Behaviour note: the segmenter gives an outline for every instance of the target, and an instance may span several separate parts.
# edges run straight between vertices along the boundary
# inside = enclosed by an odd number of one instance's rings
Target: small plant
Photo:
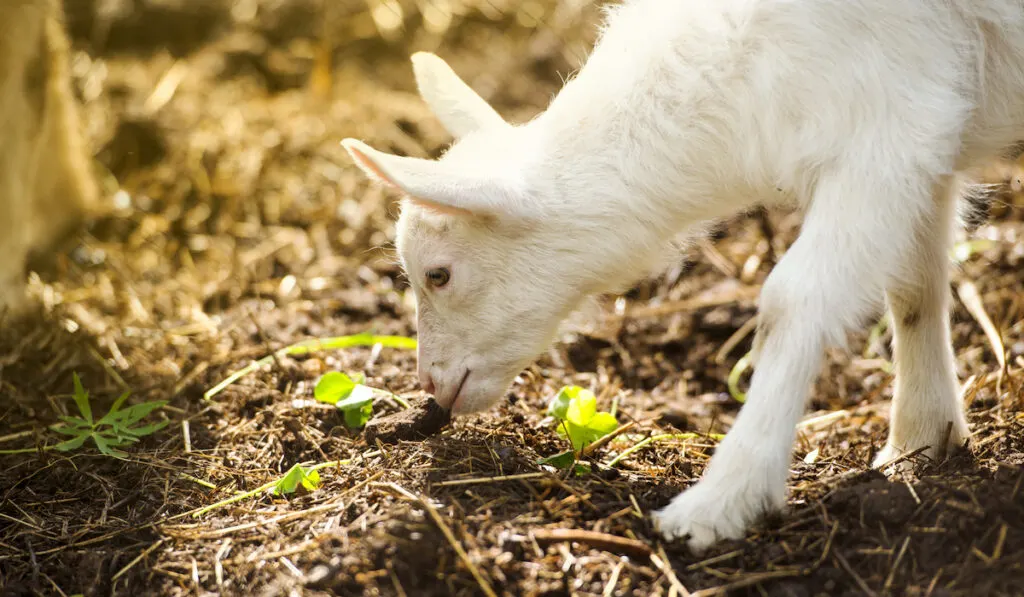
[[[129,396],[128,392],[123,393],[112,405],[106,415],[97,421],[94,420],[88,394],[76,373],[73,377],[74,390],[73,398],[81,416],[60,416],[63,423],[49,427],[54,431],[72,438],[54,445],[52,449],[60,451],[70,451],[80,448],[90,438],[103,455],[123,458],[128,455],[117,448],[134,442],[163,428],[169,423],[165,420],[138,427],[134,426],[152,412],[166,405],[166,401],[145,402],[122,409],[122,406]]]
[[[345,373],[337,372],[328,372],[317,383],[314,390],[314,396],[317,401],[334,405],[343,412],[346,425],[350,428],[357,429],[365,425],[372,415],[375,389],[365,385],[365,376],[361,373],[356,375],[354,379]]]
[[[320,476],[317,467],[304,468],[299,464],[295,464],[284,476],[274,483],[270,490],[273,495],[283,495],[296,493],[301,486],[308,493],[314,491],[320,487]]]
[[[619,425],[614,413],[597,410],[596,397],[593,393],[578,386],[566,386],[561,389],[549,406],[547,414],[559,421],[557,432],[569,439],[572,448],[564,452],[540,459],[537,464],[547,464],[562,469],[571,469],[577,475],[589,473],[591,469],[590,465],[579,460],[586,446],[615,431]]]
[[[191,517],[197,518],[213,510],[257,496],[265,492],[278,496],[293,494],[298,492],[300,487],[305,491],[310,492],[317,490],[321,483],[319,470],[346,464],[350,461],[329,461],[306,467],[299,464],[293,465],[285,474],[278,478],[249,491],[239,492],[232,496],[192,512]]]
[[[618,422],[612,413],[597,410],[596,397],[593,393],[578,386],[566,386],[561,389],[549,406],[547,413],[560,421],[557,432],[568,437],[574,450],[581,451],[587,445],[614,431],[618,426]]]

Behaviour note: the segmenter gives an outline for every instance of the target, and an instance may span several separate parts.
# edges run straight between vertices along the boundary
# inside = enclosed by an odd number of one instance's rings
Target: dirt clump
[[[424,439],[438,433],[451,422],[451,414],[450,410],[443,408],[431,397],[411,408],[399,411],[390,415],[374,418],[367,423],[364,431],[366,442],[372,445],[379,441],[386,444],[394,444],[404,440],[417,440]]]

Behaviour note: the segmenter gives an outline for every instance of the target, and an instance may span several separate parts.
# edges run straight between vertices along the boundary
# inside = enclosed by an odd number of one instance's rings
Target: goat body
[[[923,447],[931,457],[965,445],[969,433],[956,379],[949,322],[949,250],[955,230],[957,206],[977,171],[1024,136],[1024,3],[1017,0],[628,0],[608,10],[605,27],[587,63],[537,118],[520,125],[507,124],[435,55],[414,55],[414,70],[422,96],[457,140],[438,161],[388,155],[350,138],[342,142],[365,172],[407,194],[398,224],[397,248],[417,299],[420,381],[456,414],[484,409],[498,401],[516,374],[549,345],[559,322],[589,294],[621,290],[663,262],[671,239],[758,204],[795,203],[804,211],[803,230],[762,286],[753,356],[755,367],[746,403],[698,482],[653,516],[665,537],[684,538],[698,551],[723,538],[739,538],[763,513],[783,507],[795,428],[827,347],[839,345],[885,300],[894,317],[896,377],[890,434],[875,464]]]

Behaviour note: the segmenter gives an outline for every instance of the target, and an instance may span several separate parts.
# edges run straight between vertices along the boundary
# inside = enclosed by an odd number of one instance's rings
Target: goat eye
[[[450,279],[450,271],[446,268],[437,268],[427,271],[426,276],[429,285],[435,288],[440,288],[446,285]]]

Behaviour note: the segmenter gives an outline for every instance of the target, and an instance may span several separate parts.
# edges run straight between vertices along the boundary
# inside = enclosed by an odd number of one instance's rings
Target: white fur
[[[762,287],[755,344],[756,366],[746,404],[698,483],[653,516],[666,537],[686,537],[698,551],[723,538],[739,538],[765,512],[784,507],[794,429],[827,347],[840,344],[886,298],[895,320],[897,378],[890,437],[877,462],[926,445],[933,456],[964,443],[969,433],[958,393],[949,328],[948,251],[960,189],[970,172],[1024,136],[1024,8],[1018,0],[628,0],[608,12],[607,25],[588,62],[537,118],[521,126],[497,122],[473,92],[437,59],[418,59],[417,75],[424,98],[459,139],[439,162],[387,156],[349,139],[344,143],[366,171],[410,194],[398,222],[398,249],[418,301],[421,379],[436,386],[436,398],[459,414],[488,408],[498,401],[517,372],[546,348],[559,321],[587,295],[621,290],[660,265],[672,238],[760,203],[796,202],[806,213],[801,234]],[[440,290],[427,288],[425,271],[450,266],[451,282]]]

